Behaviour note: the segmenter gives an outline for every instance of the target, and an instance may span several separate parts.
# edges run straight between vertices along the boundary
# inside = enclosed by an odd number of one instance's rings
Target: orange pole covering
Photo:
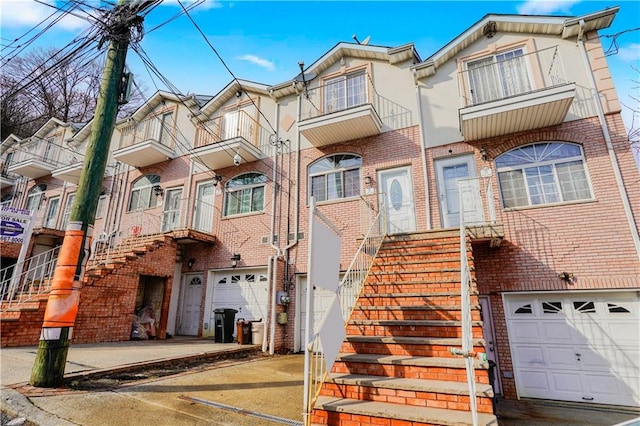
[[[67,229],[53,276],[49,298],[44,316],[43,328],[73,327],[77,316],[83,274],[89,255],[89,249],[91,242],[90,232],[85,233],[81,228],[81,223],[72,223]]]

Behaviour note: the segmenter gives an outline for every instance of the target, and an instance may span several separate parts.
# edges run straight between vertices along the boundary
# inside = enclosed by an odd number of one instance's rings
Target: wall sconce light
[[[187,265],[190,270],[194,265],[196,260],[195,258],[190,258],[188,261]]]
[[[364,181],[366,185],[371,185],[372,183],[372,177],[370,176],[365,176]]]
[[[489,21],[483,28],[483,34],[488,38],[492,38],[497,32],[497,26],[496,22],[492,21]]]
[[[487,161],[488,156],[487,153],[486,149],[483,146],[480,150],[480,154],[483,161]]]
[[[216,174],[213,178],[213,181],[214,187],[217,187],[218,184],[222,182],[222,176]]]
[[[238,263],[241,259],[241,255],[239,254],[235,254],[231,257],[232,263],[232,268],[236,268]]]
[[[571,272],[562,272],[558,274],[558,277],[562,280],[568,283],[572,283],[572,282],[574,278],[574,274]]]
[[[158,184],[157,184],[152,187],[152,188],[156,196],[162,196],[164,191],[162,187]]]

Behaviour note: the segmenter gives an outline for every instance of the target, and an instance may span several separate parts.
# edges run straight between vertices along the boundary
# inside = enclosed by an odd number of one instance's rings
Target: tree
[[[3,72],[0,78],[1,140],[13,133],[21,137],[26,137],[32,134],[49,119],[54,117],[64,122],[85,123],[93,117],[99,90],[103,66],[95,59],[88,62],[83,54],[61,60],[54,47],[49,48],[33,50],[21,57],[15,57],[3,66]],[[123,116],[129,114],[138,105],[142,103],[144,94],[136,94],[130,103],[122,106],[118,115]]]

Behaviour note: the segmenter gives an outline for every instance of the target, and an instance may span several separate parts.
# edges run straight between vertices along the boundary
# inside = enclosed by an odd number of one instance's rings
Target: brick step
[[[423,292],[421,293],[385,293],[381,294],[365,293],[360,296],[357,302],[357,306],[413,306],[438,305],[454,303],[460,303],[460,295],[453,292],[435,292],[433,293]],[[471,296],[471,305],[477,304],[477,295]]]
[[[443,292],[460,294],[460,277],[442,277],[427,279],[423,279],[419,278],[400,281],[394,279],[390,276],[382,277],[374,275],[369,275],[365,283],[364,288],[364,292],[384,293],[423,293],[426,291],[433,293]],[[453,284],[458,285],[458,290],[440,290],[440,288],[450,288]],[[384,290],[382,286],[386,286],[390,288],[397,288],[397,291]],[[419,291],[412,290],[412,286],[419,290]]]
[[[433,407],[460,410],[471,410],[470,404],[469,391],[467,382],[457,382],[442,380],[430,380],[349,374],[335,374],[331,373],[321,388],[320,394],[327,396],[341,396],[347,398],[383,402],[390,402],[407,406]],[[493,411],[492,403],[493,391],[490,385],[476,383],[476,399],[478,412],[489,413]]]
[[[354,308],[351,319],[356,320],[460,320],[462,315],[461,309],[461,305],[433,305],[395,306],[386,305],[382,306],[363,306],[359,305]],[[480,305],[473,305],[471,309],[472,320],[480,321]]]
[[[347,335],[344,342],[342,344],[340,352],[345,353],[372,354],[403,356],[435,357],[442,358],[456,358],[459,356],[451,354],[450,348],[460,348],[463,341],[459,338],[410,337],[400,336],[373,336]],[[477,338],[473,340],[473,346],[480,352],[484,352],[484,340]]]
[[[449,338],[462,337],[461,321],[444,320],[413,320],[409,321],[391,320],[350,320],[346,327],[346,335],[381,336],[408,337],[416,337],[425,336],[437,338]],[[478,338],[482,338],[482,321],[472,321],[472,336]]]
[[[456,257],[460,260],[460,250],[459,243],[456,247],[446,248],[439,246],[431,251],[430,246],[422,247],[416,247],[411,250],[401,250],[388,248],[387,250],[382,251],[382,249],[377,257],[384,261],[389,261],[397,257],[401,260],[406,257],[415,256],[415,257],[420,256],[425,258]]]
[[[401,268],[416,265],[435,265],[436,267],[439,265],[447,265],[451,267],[460,267],[460,256],[453,257],[445,253],[441,255],[430,255],[426,256],[420,255],[414,255],[400,256],[396,258],[377,259],[372,266],[377,266],[381,268],[389,268],[396,267]]]
[[[459,238],[437,238],[435,239],[418,239],[401,241],[401,240],[392,241],[387,239],[381,244],[381,250],[385,251],[396,251],[400,252],[402,251],[423,250],[446,249],[451,249],[455,248],[460,249],[460,242]]]
[[[332,369],[333,373],[354,374],[434,380],[445,380],[466,382],[467,378],[466,372],[465,359],[461,357],[452,358],[395,356],[376,354],[341,353],[337,357]],[[489,383],[487,371],[490,365],[475,358],[474,363],[476,382],[485,384]]]
[[[409,406],[385,402],[365,401],[336,397],[320,396],[316,401],[315,408],[311,417],[311,422],[316,425],[359,424],[377,424],[384,425],[399,424],[403,421],[412,426],[430,426],[435,425],[454,426],[473,425],[471,412],[458,410],[450,410],[443,408]],[[494,415],[485,413],[478,413],[478,425],[497,425],[497,420]],[[444,401],[439,405],[443,405]]]
[[[380,280],[392,280],[395,282],[403,282],[410,281],[413,279],[442,279],[447,278],[453,281],[460,280],[460,267],[450,268],[420,268],[420,267],[409,269],[380,270],[374,264],[371,269],[373,274]],[[474,269],[469,270],[474,271]]]

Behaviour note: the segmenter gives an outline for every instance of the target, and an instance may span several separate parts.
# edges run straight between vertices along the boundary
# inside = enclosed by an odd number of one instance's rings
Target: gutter
[[[590,87],[597,113],[604,136],[608,153],[612,166],[616,182],[629,228],[638,257],[640,260],[640,236],[637,228],[635,222],[631,208],[628,195],[626,191],[615,152],[612,143],[610,133],[607,126],[602,103],[598,95],[595,78],[591,69],[586,48],[584,44],[584,27],[585,23],[582,18],[579,22],[580,28],[577,39],[577,43],[589,78]]]
[[[418,112],[418,124],[420,140],[421,162],[423,173],[425,202],[426,204],[425,208],[426,212],[427,229],[431,231],[432,227],[430,209],[430,203],[428,182],[428,171],[426,157],[426,144],[422,122],[422,111],[420,93],[420,86],[416,77],[417,70],[413,69],[416,92],[416,96]]]

